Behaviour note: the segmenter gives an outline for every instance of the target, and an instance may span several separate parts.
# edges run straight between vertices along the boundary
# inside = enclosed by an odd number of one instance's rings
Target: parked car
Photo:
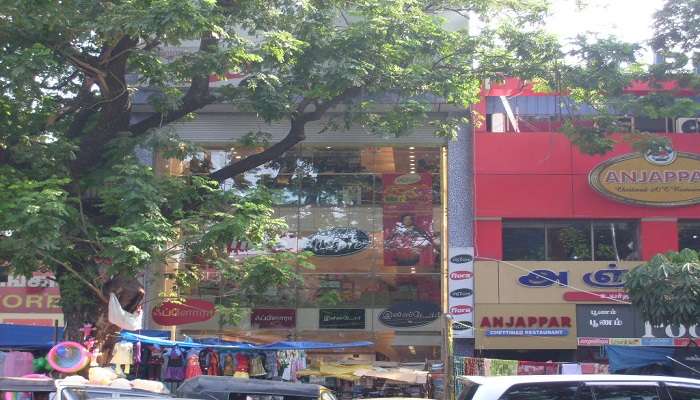
[[[196,399],[217,400],[337,400],[333,392],[323,386],[311,384],[293,383],[277,381],[246,379],[218,376],[198,376],[184,381],[177,389],[176,396]]]
[[[31,394],[31,399],[42,400],[93,400],[99,398],[138,398],[142,400],[169,400],[173,398],[166,394],[151,392],[146,390],[136,389],[124,389],[107,386],[87,384],[77,384],[65,383],[60,380],[55,380],[48,378],[24,378],[0,377],[0,394],[9,393],[26,393]]]
[[[458,377],[464,385],[457,399],[462,400],[700,400],[700,380],[662,376],[608,375],[534,375],[527,376],[480,377],[476,376]]]

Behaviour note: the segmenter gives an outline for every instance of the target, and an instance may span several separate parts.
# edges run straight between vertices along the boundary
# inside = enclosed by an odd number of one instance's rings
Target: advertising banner
[[[631,306],[627,305],[577,305],[577,323],[578,337],[595,338],[630,338],[639,336],[636,327],[636,316]]]
[[[295,328],[296,324],[296,309],[253,309],[251,313],[251,325],[253,329],[288,329]]]
[[[474,338],[474,333],[473,325],[474,321],[474,247],[450,247],[448,254],[448,313],[453,323],[453,336],[456,338]]]
[[[624,275],[631,269],[639,265],[640,261],[624,261],[618,262],[598,261],[519,261],[510,263],[500,262],[484,262],[480,261],[474,264],[478,287],[492,287],[497,282],[499,290],[483,291],[476,294],[477,303],[549,303],[616,304],[620,302],[629,302],[629,297],[624,290]],[[518,264],[515,268],[512,264]]]
[[[433,211],[432,200],[432,177],[428,172],[418,174],[383,174],[383,208],[384,266],[415,267],[431,267],[434,263],[434,248],[432,228]]]
[[[365,309],[319,309],[319,329],[365,329]]]
[[[690,341],[698,341],[698,324],[687,327],[682,325],[672,326],[653,326],[649,323],[644,321],[639,312],[632,305],[617,304],[615,305],[577,305],[577,320],[578,342],[579,346],[601,346],[609,344],[626,345],[659,346],[681,346],[688,345]]]
[[[440,308],[437,304],[421,301],[408,301],[395,304],[379,312],[377,318],[382,325],[392,328],[411,328],[424,327],[430,325],[434,322],[439,320],[441,313]]]
[[[577,348],[576,310],[574,304],[563,304],[559,305],[547,304],[530,305],[514,304],[477,304],[475,325],[476,347],[487,349],[573,349]]]

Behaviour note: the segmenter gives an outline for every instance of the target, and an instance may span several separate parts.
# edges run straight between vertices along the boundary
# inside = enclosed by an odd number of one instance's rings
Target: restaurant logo
[[[673,151],[671,147],[663,146],[643,155],[638,153],[632,153],[613,158],[600,164],[589,173],[589,183],[598,192],[607,197],[617,201],[633,204],[662,207],[668,207],[690,205],[700,203],[700,155]]]
[[[450,279],[453,280],[462,280],[469,279],[473,277],[473,273],[469,271],[455,271],[450,274]]]
[[[470,289],[466,288],[460,288],[462,289],[457,289],[450,292],[450,296],[454,298],[462,298],[471,296],[474,292]]]
[[[469,263],[469,262],[473,261],[473,256],[468,254],[459,254],[461,255],[456,255],[450,258],[450,262],[457,264]]]
[[[310,251],[317,256],[347,256],[356,253],[365,249],[370,245],[370,237],[366,232],[353,228],[332,228],[316,232],[305,240],[304,250]]]
[[[157,324],[165,326],[181,325],[208,321],[215,315],[215,308],[214,304],[208,301],[197,299],[187,299],[181,303],[165,302],[160,305],[156,306],[152,309],[152,318]]]
[[[450,307],[449,312],[450,314],[455,315],[459,315],[468,314],[472,313],[473,309],[471,306],[467,305],[458,305]]]
[[[414,302],[406,302],[393,305],[380,313],[378,318],[381,323],[389,327],[400,328],[409,328],[427,325],[438,319],[441,314],[440,307],[434,303],[416,301]]]

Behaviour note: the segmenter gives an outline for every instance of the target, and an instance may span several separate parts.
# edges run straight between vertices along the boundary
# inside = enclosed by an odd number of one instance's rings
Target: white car
[[[530,376],[509,376],[491,377],[469,376],[457,377],[463,385],[463,389],[456,400],[700,400],[700,380],[661,376],[607,375],[532,375]]]

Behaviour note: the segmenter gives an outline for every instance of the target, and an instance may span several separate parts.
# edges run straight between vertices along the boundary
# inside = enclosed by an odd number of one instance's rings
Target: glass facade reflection
[[[440,248],[442,228],[441,223],[440,148],[411,146],[298,146],[277,160],[224,182],[224,189],[244,192],[258,186],[269,188],[274,196],[276,215],[285,219],[289,228],[281,244],[288,249],[313,251],[314,270],[303,270],[303,282],[287,288],[270,291],[263,299],[243,305],[249,308],[297,308],[297,326],[293,329],[258,333],[285,340],[291,336],[301,340],[324,340],[331,341],[370,340],[376,343],[376,353],[397,355],[402,362],[418,357],[415,351],[406,351],[401,334],[419,334],[412,343],[429,354],[439,354],[440,319],[433,324],[398,329],[381,323],[380,313],[391,307],[407,307],[415,303],[429,303],[439,307],[441,301]],[[170,173],[179,174],[205,173],[262,149],[211,148],[182,163],[170,162]],[[351,310],[349,315],[365,313],[364,330],[359,323],[349,329],[324,329],[317,316],[344,309]],[[231,285],[212,275],[192,290],[191,296],[215,296],[231,289]],[[241,335],[241,327],[221,327],[220,332]],[[421,334],[428,338],[421,343]]]

